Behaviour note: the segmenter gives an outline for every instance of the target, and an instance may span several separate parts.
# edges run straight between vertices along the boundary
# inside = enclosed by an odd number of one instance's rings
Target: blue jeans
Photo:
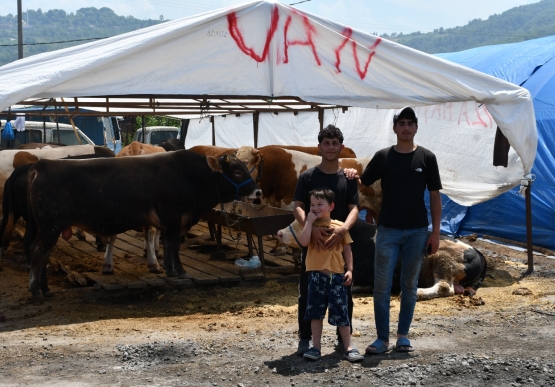
[[[375,321],[378,339],[389,343],[390,313],[390,297],[394,271],[398,258],[400,258],[402,266],[401,273],[401,301],[397,334],[407,335],[412,321],[417,298],[418,279],[425,252],[425,245],[429,236],[427,227],[415,229],[398,229],[379,226],[377,234],[374,267],[375,275],[373,296]]]

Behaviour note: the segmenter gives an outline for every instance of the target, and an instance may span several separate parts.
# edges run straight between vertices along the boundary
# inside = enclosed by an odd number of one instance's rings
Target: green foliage
[[[173,126],[179,128],[181,127],[181,120],[179,119],[163,116],[145,116],[145,127],[154,126]],[[142,129],[142,121],[141,117],[137,117],[135,124],[135,131]]]
[[[30,23],[24,24],[23,35],[23,43],[26,44],[23,49],[24,57],[86,43],[88,42],[79,39],[103,38],[109,37],[147,27],[163,22],[162,14],[160,20],[140,20],[130,16],[126,17],[116,15],[111,9],[104,7],[99,9],[92,7],[78,9],[75,13],[67,14],[64,10],[56,9],[44,12],[40,9],[36,10],[29,10],[23,13],[23,20]],[[0,16],[0,66],[17,60],[17,42],[18,38],[17,25],[17,15]],[[66,43],[52,43],[50,42],[74,41]]]
[[[544,0],[537,3],[516,7],[502,13],[490,16],[487,20],[475,19],[471,21],[465,26],[445,29],[441,27],[433,32],[423,34],[419,32],[405,35],[394,33],[388,36],[384,35],[383,37],[404,45],[429,53],[438,53],[455,52],[481,46],[519,42],[551,35],[555,35],[555,0]]]

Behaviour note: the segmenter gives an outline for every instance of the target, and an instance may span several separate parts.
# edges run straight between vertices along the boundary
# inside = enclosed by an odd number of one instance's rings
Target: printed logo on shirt
[[[415,171],[418,172],[422,172],[422,169],[420,168],[416,168]]]

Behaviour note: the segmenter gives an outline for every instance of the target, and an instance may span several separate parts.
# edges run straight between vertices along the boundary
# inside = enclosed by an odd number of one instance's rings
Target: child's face
[[[314,213],[317,217],[319,219],[325,218],[329,218],[332,211],[334,207],[334,203],[329,203],[324,199],[318,198],[312,195],[310,205],[310,212]]]

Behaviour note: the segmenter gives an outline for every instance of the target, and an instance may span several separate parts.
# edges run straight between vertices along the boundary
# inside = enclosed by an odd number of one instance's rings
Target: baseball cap
[[[406,119],[413,120],[417,125],[418,123],[418,118],[414,110],[410,107],[406,106],[398,110],[395,114],[393,119],[393,123],[395,126],[397,122],[401,119]]]

